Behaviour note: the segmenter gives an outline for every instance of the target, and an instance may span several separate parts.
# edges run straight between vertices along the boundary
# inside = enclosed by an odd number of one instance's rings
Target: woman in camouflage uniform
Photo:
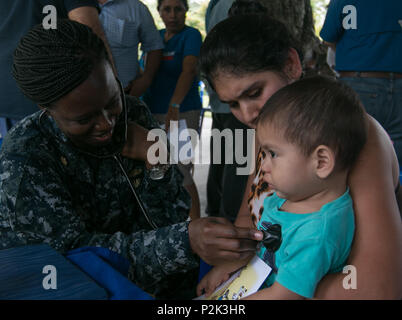
[[[14,54],[13,75],[24,94],[39,105],[42,110],[25,118],[14,127],[5,138],[0,157],[1,186],[0,213],[0,249],[28,244],[47,243],[55,249],[63,253],[78,247],[97,246],[108,248],[120,254],[130,261],[130,278],[143,289],[158,296],[169,283],[167,279],[198,268],[198,260],[191,249],[188,237],[190,198],[182,186],[182,176],[174,165],[169,168],[162,179],[157,181],[152,180],[146,167],[147,129],[158,127],[146,106],[134,97],[124,95],[119,82],[114,76],[103,42],[87,27],[76,22],[60,20],[56,30],[44,30],[41,25],[36,26],[21,40]]]

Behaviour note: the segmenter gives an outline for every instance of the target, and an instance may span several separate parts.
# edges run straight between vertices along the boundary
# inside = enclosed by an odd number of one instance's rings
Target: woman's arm
[[[107,40],[100,20],[99,19],[99,13],[97,8],[88,6],[82,6],[84,7],[79,7],[72,10],[67,14],[69,19],[86,25],[90,27],[97,36],[102,39],[105,45],[108,55],[114,74],[117,75],[117,72],[115,67],[113,58],[110,47]]]
[[[144,161],[147,167],[150,168],[151,166],[149,163],[147,158],[148,154],[148,149],[156,142],[152,141],[148,141],[148,136],[149,130],[130,120],[127,127],[127,140],[122,151],[122,155],[125,157],[136,160]]]
[[[91,202],[85,203],[78,202],[72,195],[66,182],[66,177],[60,174],[60,170],[56,164],[57,158],[40,154],[26,160],[21,156],[15,155],[3,156],[0,168],[10,173],[2,182],[3,192],[0,201],[2,212],[0,216],[0,248],[4,248],[30,244],[46,243],[55,249],[63,253],[76,248],[90,246],[100,246],[116,252],[130,261],[130,272],[134,277],[136,283],[144,288],[157,282],[170,274],[194,268],[198,265],[198,261],[192,253],[188,238],[188,222],[176,223],[153,230],[141,230],[128,234],[123,232],[105,233],[101,231],[104,226],[97,226],[99,230],[85,224],[89,215],[95,213],[87,208]],[[163,205],[155,209],[170,216],[183,209],[184,201],[180,199],[177,204],[172,204],[168,207]],[[182,188],[167,183],[164,187],[173,199],[175,194],[174,189]],[[147,201],[143,202],[148,206],[153,206]],[[163,200],[169,201],[168,195]],[[152,193],[151,185],[148,189]],[[120,213],[125,220],[124,213]]]
[[[174,93],[170,100],[170,104],[181,104],[190,89],[196,75],[196,69],[198,57],[192,55],[184,56],[182,67],[182,71],[178,79]],[[168,128],[171,120],[178,121],[179,115],[179,109],[169,105],[168,112],[166,118],[166,128]]]
[[[353,245],[347,264],[355,266],[357,279],[357,289],[344,289],[343,282],[347,274],[339,273],[326,276],[320,283],[316,292],[316,297],[326,299],[402,299],[402,225],[395,195],[395,191],[399,178],[399,169],[391,141],[385,131],[374,119],[369,116],[368,135],[368,140],[358,159],[356,164],[349,177],[349,184],[354,204],[356,229]]]
[[[152,50],[147,53],[147,58],[145,64],[145,68],[144,73],[135,79],[132,80],[130,84],[130,95],[137,97],[142,96],[151,84],[154,77],[159,68],[162,56],[162,50]]]

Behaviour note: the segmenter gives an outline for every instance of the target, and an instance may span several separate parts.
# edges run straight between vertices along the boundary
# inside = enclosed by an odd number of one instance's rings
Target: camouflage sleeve
[[[136,236],[137,239],[131,242],[130,252],[134,261],[129,272],[132,280],[144,289],[153,288],[155,284],[169,275],[190,270],[198,267],[199,260],[191,251],[188,236],[188,221],[170,226],[154,230],[140,236]]]
[[[62,180],[51,165],[52,159],[43,157],[35,159],[10,155],[2,158],[0,171],[3,172],[1,179],[1,206],[2,210],[1,217],[2,224],[1,233],[1,245],[5,247],[35,243],[47,243],[57,250],[64,252],[73,247],[82,234],[83,230],[79,217],[73,213],[71,198]]]
[[[147,105],[142,101],[135,97],[126,95],[126,100],[128,111],[128,120],[134,121],[140,125],[148,129],[160,128],[159,124],[153,116]]]
[[[140,263],[133,263],[130,272],[130,276],[135,282],[141,281],[140,285],[145,288],[154,284],[152,281],[162,280],[163,276],[174,273],[178,271],[186,271],[193,268],[198,267],[198,258],[191,253],[191,249],[188,237],[188,225],[189,221],[185,222],[188,218],[191,204],[191,199],[188,193],[182,185],[183,177],[174,164],[166,173],[163,179],[159,180],[154,180],[150,179],[148,170],[145,172],[140,185],[136,188],[151,220],[155,223],[158,228],[154,231],[147,233],[143,240],[139,240],[133,243],[132,251],[133,259],[140,261],[147,261]],[[181,222],[171,226],[167,226],[168,223]],[[134,178],[134,186],[137,179]],[[155,268],[159,269],[155,273]]]
[[[26,159],[12,159],[3,157],[0,167],[2,191],[0,201],[1,208],[0,223],[0,243],[4,248],[20,245],[38,243],[47,243],[62,253],[75,248],[87,246],[101,246],[119,253],[130,261],[134,281],[144,288],[146,284],[156,283],[166,275],[188,270],[194,268],[198,263],[190,248],[188,237],[188,222],[183,222],[150,231],[143,230],[130,234],[119,232],[108,234],[87,231],[84,224],[75,209],[66,184],[62,177],[58,172],[56,165],[51,157],[46,158],[42,156]]]

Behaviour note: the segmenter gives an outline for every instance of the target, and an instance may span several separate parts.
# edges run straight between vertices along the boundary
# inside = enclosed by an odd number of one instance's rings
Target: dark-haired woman
[[[99,17],[99,14],[96,0],[55,0],[37,1],[16,0],[12,1],[0,1],[0,19],[2,22],[0,26],[1,49],[0,54],[1,85],[0,90],[0,133],[3,138],[14,124],[26,116],[37,110],[35,104],[25,98],[17,87],[11,74],[12,54],[21,36],[27,32],[35,25],[43,22],[45,24],[54,22],[53,13],[51,19],[41,11],[47,12],[50,10],[57,13],[57,18],[67,18],[88,25],[104,40],[107,46],[106,40]]]
[[[5,139],[0,156],[1,188],[0,211],[0,249],[29,244],[46,243],[63,253],[75,248],[90,246],[105,247],[118,253],[130,261],[130,274],[133,281],[147,291],[159,297],[174,297],[170,276],[183,278],[185,272],[197,268],[198,262],[188,243],[188,220],[190,201],[188,194],[182,187],[182,177],[175,165],[168,168],[163,178],[157,181],[152,180],[146,166],[147,129],[158,127],[146,106],[134,97],[124,96],[121,85],[114,75],[103,43],[87,26],[67,20],[59,20],[57,29],[44,30],[41,24],[36,26],[21,40],[14,54],[13,74],[19,87],[27,97],[39,105],[41,111],[25,118],[13,128]],[[162,290],[170,286],[168,295],[163,295]]]
[[[342,299],[356,298],[361,299],[386,298],[400,299],[402,295],[402,235],[401,220],[396,199],[400,194],[398,162],[390,140],[381,126],[371,117],[367,115],[368,131],[368,140],[349,176],[348,182],[354,203],[356,230],[352,250],[347,263],[355,267],[357,283],[357,287],[349,288],[345,274],[339,273],[326,276],[320,283],[316,294],[317,298]],[[296,42],[291,36],[283,24],[267,17],[255,15],[245,15],[227,19],[216,26],[208,35],[202,47],[200,55],[201,70],[217,93],[221,100],[228,103],[232,112],[240,121],[252,127],[263,105],[276,91],[301,77],[302,70]],[[235,224],[245,226],[255,225],[261,217],[263,200],[273,191],[262,179],[261,160],[264,155],[260,151],[256,165],[256,174],[250,176],[241,210]],[[206,243],[219,240],[209,230],[199,234]]]
[[[158,0],[158,4],[157,8],[161,18],[166,28],[159,31],[164,42],[163,57],[158,71],[155,76],[151,85],[144,98],[152,113],[159,122],[168,128],[171,121],[186,120],[187,127],[199,131],[199,120],[201,108],[201,102],[198,89],[197,64],[197,59],[202,42],[201,33],[196,29],[185,25],[186,15],[189,8],[186,0]],[[193,167],[191,164],[185,165],[180,164],[179,167],[184,176],[184,185],[189,192],[193,201],[193,205],[190,214],[192,218],[198,218],[200,215],[200,208],[198,191],[192,177],[191,171]]]

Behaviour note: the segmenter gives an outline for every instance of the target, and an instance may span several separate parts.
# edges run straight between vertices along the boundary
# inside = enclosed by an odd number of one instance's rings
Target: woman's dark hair
[[[189,10],[188,1],[186,0],[180,0],[184,6],[187,12]],[[159,12],[160,7],[162,4],[164,0],[158,0],[157,3],[157,9]]]
[[[238,0],[234,1],[228,12],[228,17],[237,16],[243,14],[267,14],[268,12],[267,8],[262,5],[259,1],[255,0]]]
[[[104,43],[88,26],[66,19],[59,19],[56,29],[45,30],[41,24],[34,27],[21,39],[14,53],[14,61],[12,71],[15,80],[25,96],[43,107],[48,107],[86,80],[97,63],[104,59],[109,61]]]
[[[357,94],[349,87],[341,82],[327,77],[319,76],[314,76],[297,81],[278,90],[268,101],[264,106],[257,120],[257,130],[264,130],[264,125],[270,124],[285,136],[284,137],[287,141],[298,146],[305,156],[309,156],[319,145],[326,145],[334,151],[336,156],[337,167],[341,169],[350,169],[355,162],[367,139],[367,130],[364,109]]]
[[[236,75],[242,75],[248,73],[267,71],[275,71],[282,72],[288,57],[290,48],[295,48],[297,51],[299,47],[296,41],[287,29],[283,23],[263,14],[244,14],[236,16],[230,17],[217,24],[208,34],[201,48],[199,59],[199,65],[201,73],[213,87],[212,79],[221,71],[230,73]]]

